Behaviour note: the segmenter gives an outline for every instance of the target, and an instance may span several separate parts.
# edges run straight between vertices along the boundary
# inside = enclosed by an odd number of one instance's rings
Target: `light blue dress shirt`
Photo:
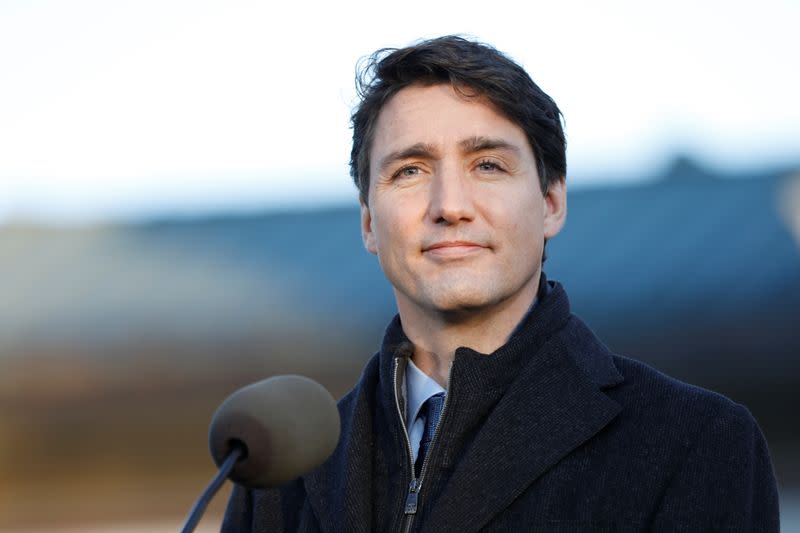
[[[425,421],[423,417],[418,416],[421,408],[427,399],[436,394],[441,393],[446,394],[446,390],[433,379],[423,372],[409,359],[405,374],[405,382],[407,403],[406,424],[408,430],[410,443],[412,451],[412,461],[416,461],[425,425]]]

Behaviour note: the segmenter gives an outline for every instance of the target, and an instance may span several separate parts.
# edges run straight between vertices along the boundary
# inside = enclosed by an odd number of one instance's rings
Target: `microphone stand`
[[[209,503],[227,478],[237,461],[246,455],[246,451],[242,445],[235,445],[228,454],[219,469],[217,474],[194,505],[189,514],[181,533],[190,533],[194,531]]]

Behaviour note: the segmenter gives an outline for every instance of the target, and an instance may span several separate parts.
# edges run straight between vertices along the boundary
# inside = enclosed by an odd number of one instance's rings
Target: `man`
[[[778,531],[777,490],[764,438],[748,410],[722,396],[676,381],[638,362],[612,354],[570,310],[565,290],[542,274],[545,242],[558,234],[566,217],[565,142],[558,107],[517,64],[487,45],[447,36],[403,49],[378,51],[364,72],[360,106],[355,110],[351,172],[360,192],[362,237],[367,250],[375,255],[393,287],[399,313],[387,329],[381,350],[369,361],[356,387],[339,402],[343,434],[334,455],[318,469],[279,489],[264,491],[234,490],[222,530],[226,531]]]

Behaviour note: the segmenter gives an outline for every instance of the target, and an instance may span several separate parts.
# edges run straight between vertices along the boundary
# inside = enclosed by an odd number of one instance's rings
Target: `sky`
[[[353,80],[357,60],[379,48],[405,46],[419,39],[457,32],[489,43],[521,63],[539,85],[555,99],[564,114],[568,141],[568,182],[576,187],[598,183],[627,182],[647,177],[677,153],[687,153],[714,167],[727,169],[800,163],[800,76],[796,63],[800,3],[793,0],[632,2],[609,1],[451,2],[308,2],[141,0],[136,2],[4,0],[0,3],[0,221],[39,220],[65,222],[141,217],[156,214],[302,206],[358,201],[347,171],[350,146],[349,116],[356,99]]]

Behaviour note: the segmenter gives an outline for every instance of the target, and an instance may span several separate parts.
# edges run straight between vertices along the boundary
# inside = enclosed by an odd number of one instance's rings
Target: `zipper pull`
[[[416,514],[417,509],[418,493],[418,488],[417,479],[415,478],[411,481],[405,504],[405,515]]]

